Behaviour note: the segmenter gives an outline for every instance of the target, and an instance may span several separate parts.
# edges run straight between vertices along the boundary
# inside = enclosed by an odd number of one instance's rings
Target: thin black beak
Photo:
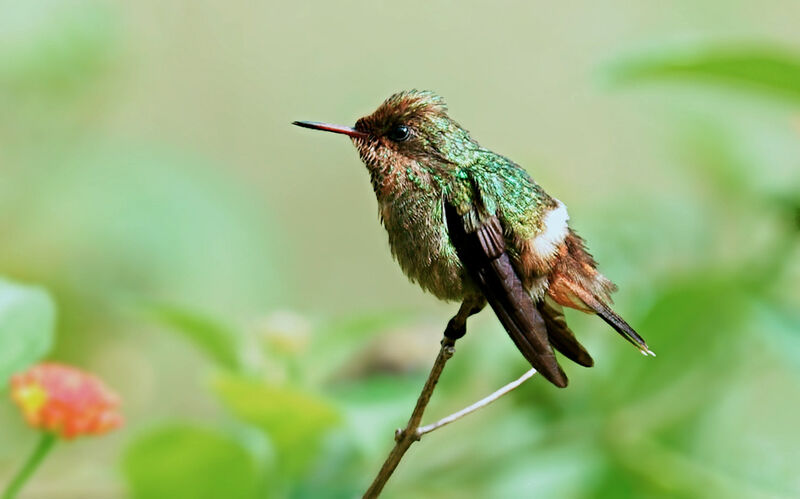
[[[342,134],[357,138],[364,138],[368,136],[368,134],[357,130],[351,127],[318,122],[306,121],[295,121],[291,124],[306,128],[325,131]]]

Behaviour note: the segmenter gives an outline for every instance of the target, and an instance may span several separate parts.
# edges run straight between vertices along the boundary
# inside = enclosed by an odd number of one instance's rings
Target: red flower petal
[[[20,408],[28,424],[35,428],[56,433],[67,439],[83,435],[101,434],[119,427],[123,422],[122,417],[117,411],[119,404],[119,397],[109,389],[96,377],[71,366],[53,363],[44,363],[35,366],[25,372],[13,376],[11,380],[11,396]]]

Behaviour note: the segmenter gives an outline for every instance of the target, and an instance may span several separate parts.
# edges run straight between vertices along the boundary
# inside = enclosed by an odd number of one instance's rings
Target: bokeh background
[[[102,376],[122,396],[127,425],[119,432],[60,445],[25,490],[23,498],[354,497],[364,491],[391,446],[393,429],[405,423],[455,304],[440,303],[408,282],[391,258],[367,176],[348,140],[289,126],[296,118],[351,124],[396,90],[433,89],[447,98],[452,114],[484,145],[521,163],[549,192],[569,205],[574,227],[586,238],[603,271],[620,285],[616,307],[646,338],[659,357],[645,359],[596,318],[571,313],[567,318],[597,360],[592,370],[564,363],[572,385],[561,391],[536,378],[489,408],[428,436],[412,448],[385,491],[386,497],[761,498],[800,497],[800,244],[800,5],[785,1],[563,2],[281,2],[32,0],[0,2],[0,276],[47,290],[58,308],[55,338],[46,358],[75,364]],[[489,311],[475,318],[442,380],[426,418],[458,410],[523,373],[527,366]],[[0,402],[0,483],[5,483],[37,439],[3,392]]]

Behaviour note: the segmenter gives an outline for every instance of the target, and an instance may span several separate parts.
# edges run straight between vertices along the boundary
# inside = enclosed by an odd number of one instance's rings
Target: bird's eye
[[[395,142],[402,142],[408,139],[410,135],[410,132],[408,127],[404,125],[397,125],[392,127],[387,134],[387,137],[391,140]]]

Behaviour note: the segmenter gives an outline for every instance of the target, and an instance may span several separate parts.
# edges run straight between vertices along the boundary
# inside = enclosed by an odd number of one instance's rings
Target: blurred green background
[[[572,385],[562,392],[536,378],[497,404],[427,437],[412,448],[385,490],[385,497],[726,498],[800,497],[800,244],[800,5],[786,1],[564,2],[273,2],[31,0],[0,3],[0,276],[47,289],[58,307],[56,334],[47,358],[72,363],[99,374],[122,395],[127,424],[117,433],[60,445],[25,490],[23,498],[356,497],[363,492],[390,448],[393,429],[405,423],[437,348],[442,328],[457,306],[438,302],[408,282],[391,259],[367,176],[348,140],[290,127],[295,118],[351,124],[396,90],[428,88],[445,96],[452,113],[482,144],[521,163],[549,192],[569,205],[573,222],[609,277],[620,285],[616,309],[642,333],[659,357],[646,360],[598,319],[573,313],[567,318],[597,360],[594,369],[565,364]],[[489,311],[476,317],[442,379],[426,420],[460,409],[524,372],[526,365]],[[0,485],[5,483],[36,440],[4,393],[0,406]],[[44,354],[48,340],[42,340],[15,369]]]

